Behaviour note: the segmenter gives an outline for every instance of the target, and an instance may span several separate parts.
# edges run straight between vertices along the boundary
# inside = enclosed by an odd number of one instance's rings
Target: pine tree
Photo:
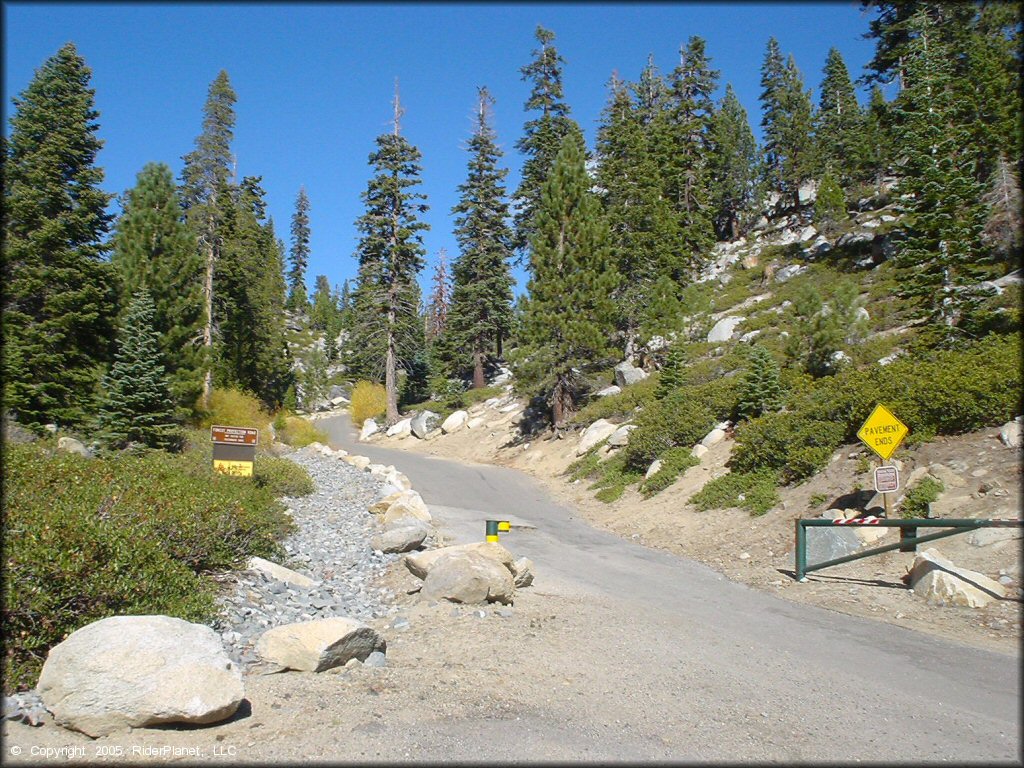
[[[710,195],[709,165],[711,150],[711,123],[714,111],[712,96],[720,73],[710,68],[710,60],[705,51],[705,41],[695,35],[689,39],[685,49],[680,49],[680,63],[673,71],[669,80],[665,113],[665,127],[662,133],[660,165],[664,182],[664,194],[673,206],[685,261],[682,274],[690,276],[703,266],[715,240]]]
[[[819,183],[817,194],[814,205],[814,221],[818,229],[827,237],[832,237],[837,231],[839,225],[847,219],[845,196],[837,178],[830,168],[824,174]]]
[[[812,176],[814,165],[814,152],[812,126],[812,110],[810,92],[803,89],[803,82],[793,57],[789,56],[783,66],[777,41],[771,37],[762,72],[762,102],[765,145],[766,178],[771,188],[778,190],[795,207],[799,205],[799,189]]]
[[[989,189],[982,199],[989,213],[981,236],[997,257],[1007,263],[1016,263],[1020,259],[1024,226],[1024,216],[1022,216],[1022,195],[1020,181],[1012,164],[1004,158],[1000,158],[1000,162],[992,176]]]
[[[555,428],[560,429],[575,406],[577,373],[612,355],[611,333],[615,323],[615,307],[611,298],[619,278],[611,263],[607,226],[602,217],[599,202],[589,190],[592,183],[585,170],[583,142],[571,135],[564,140],[551,173],[542,190],[542,202],[537,214],[535,233],[531,240],[531,274],[516,367],[518,381],[528,392],[546,395]]]
[[[314,345],[303,358],[303,368],[299,383],[299,387],[301,391],[301,405],[306,411],[311,411],[326,398],[328,392],[327,355],[319,346]]]
[[[3,371],[5,406],[24,424],[37,428],[47,422],[78,424],[93,407],[95,387],[101,377],[103,365],[110,359],[115,301],[113,274],[103,258],[110,216],[104,210],[111,197],[99,188],[104,172],[94,163],[102,142],[98,139],[93,90],[89,86],[91,71],[70,42],[42,65],[27,88],[13,99],[15,111],[10,120],[10,132],[4,146]]]
[[[155,306],[147,290],[143,289],[133,295],[118,334],[116,360],[103,382],[104,398],[96,420],[104,441],[119,449],[133,442],[160,449],[178,449],[182,442],[182,434],[174,415],[175,408],[163,367],[160,363],[158,335],[154,328]]]
[[[452,368],[458,371],[471,370],[474,388],[484,387],[484,365],[501,357],[504,340],[509,336],[512,319],[512,278],[509,265],[513,252],[513,234],[507,223],[509,214],[504,185],[507,170],[499,168],[500,152],[490,117],[493,100],[486,88],[480,88],[476,124],[468,148],[470,152],[466,181],[459,186],[460,200],[452,209],[455,220],[455,235],[460,247],[460,254],[453,266],[453,282],[450,307],[445,328],[445,345]]]
[[[354,303],[354,358],[358,366],[366,368],[383,364],[387,404],[386,422],[391,425],[398,420],[398,367],[401,362],[410,362],[416,353],[422,351],[423,329],[419,316],[420,292],[416,277],[425,264],[421,233],[430,227],[417,217],[426,212],[425,196],[412,190],[419,182],[421,153],[400,134],[401,109],[396,88],[393,131],[376,138],[377,149],[368,159],[375,173],[362,196],[367,212],[355,222],[362,235],[358,246],[359,268]]]
[[[863,132],[862,114],[856,99],[855,90],[844,61],[839,51],[833,47],[829,51],[823,72],[824,76],[821,86],[819,104],[815,122],[816,154],[816,168],[820,175],[829,169],[836,175],[841,186],[848,187],[852,181]]]
[[[876,192],[880,193],[883,177],[889,172],[892,159],[892,142],[890,128],[889,108],[880,87],[876,85],[872,90],[869,102],[862,119],[862,134],[854,160],[855,173],[858,181],[871,183],[875,186]]]
[[[317,275],[315,282],[315,288],[310,315],[310,326],[317,331],[325,331],[335,323],[334,317],[338,311],[327,276]]]
[[[521,68],[522,79],[532,83],[531,93],[525,104],[525,111],[540,111],[539,116],[524,123],[524,136],[516,143],[516,149],[525,155],[520,184],[514,195],[515,201],[514,225],[517,251],[526,252],[534,226],[532,222],[536,208],[540,205],[542,183],[549,175],[564,137],[571,134],[582,140],[582,131],[576,122],[569,117],[570,109],[563,101],[562,66],[565,62],[553,44],[556,35],[539,25],[534,34],[540,47],[533,51],[534,61]]]
[[[424,331],[428,344],[435,342],[444,334],[447,324],[447,319],[451,303],[451,284],[447,266],[447,251],[443,248],[439,251],[432,282],[433,288],[425,316],[425,326]]]
[[[905,161],[899,186],[900,193],[907,196],[906,213],[912,217],[910,230],[896,261],[908,271],[903,287],[907,296],[916,298],[919,313],[951,327],[956,325],[970,297],[964,286],[973,282],[983,248],[980,235],[986,220],[981,187],[975,179],[975,153],[969,142],[969,133],[958,119],[958,107],[953,86],[952,53],[942,40],[930,15],[922,10],[909,21],[913,35],[907,49],[906,70],[908,83],[895,105],[897,115],[896,138]]]
[[[768,412],[779,410],[783,404],[779,365],[769,351],[756,343],[750,348],[748,368],[740,384],[737,411],[740,418],[753,418]]]
[[[756,184],[758,152],[755,138],[749,124],[747,113],[733,91],[731,84],[727,84],[722,103],[712,118],[711,135],[712,153],[710,161],[712,193],[711,201],[718,236],[727,240],[736,240],[742,232],[741,223],[754,198]]]
[[[136,186],[124,194],[123,213],[117,221],[112,260],[120,279],[121,306],[126,308],[134,294],[140,290],[147,290],[154,302],[153,326],[158,335],[161,357],[164,362],[175,401],[181,406],[192,406],[202,392],[203,356],[199,344],[202,338],[203,308],[203,266],[198,253],[194,236],[182,220],[182,212],[171,169],[164,163],[149,163],[138,173]]]
[[[213,383],[214,333],[215,324],[214,305],[214,274],[223,243],[221,227],[225,209],[231,206],[229,183],[231,177],[232,157],[230,149],[235,121],[234,105],[237,97],[230,84],[227,72],[222,70],[211,84],[203,111],[203,129],[196,141],[196,148],[185,156],[182,176],[183,196],[188,221],[196,236],[205,271],[203,288],[205,309],[203,340],[206,358],[206,369],[203,382],[202,406],[208,409]]]
[[[682,341],[678,340],[669,347],[664,365],[661,369],[659,378],[654,397],[659,400],[663,399],[685,382],[686,376],[687,355]]]
[[[218,318],[217,381],[219,385],[233,386],[252,392],[271,408],[277,407],[282,401],[291,379],[290,366],[286,351],[284,319],[286,288],[284,273],[284,244],[275,236],[273,220],[266,218],[266,205],[260,177],[244,177],[231,197],[220,224],[222,242],[214,279],[218,287],[213,311]]]
[[[309,307],[305,284],[305,275],[310,254],[310,237],[309,216],[310,204],[304,187],[300,187],[291,224],[291,246],[289,257],[291,267],[288,274],[289,292],[286,305],[291,310],[304,311]]]
[[[609,95],[597,136],[598,178],[606,220],[609,227],[612,259],[621,280],[614,298],[619,311],[619,329],[625,337],[625,354],[628,359],[634,354],[638,334],[650,302],[650,291],[661,273],[681,272],[678,255],[681,251],[677,234],[677,219],[673,217],[671,205],[663,193],[663,183],[657,155],[658,143],[656,129],[661,119],[651,107],[634,104],[629,88],[613,73]],[[653,63],[649,63],[633,91],[649,102],[656,100],[654,95],[664,90],[657,87]]]

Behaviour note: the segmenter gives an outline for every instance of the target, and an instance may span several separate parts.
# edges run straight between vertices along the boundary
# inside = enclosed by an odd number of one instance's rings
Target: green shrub
[[[655,393],[659,380],[659,374],[656,373],[641,381],[626,387],[618,394],[592,399],[572,417],[572,423],[577,424],[588,425],[599,419],[622,419],[630,417],[639,408],[645,407],[654,401]]]
[[[831,454],[843,441],[844,429],[840,424],[805,417],[796,413],[771,413],[739,425],[735,433],[736,445],[729,463],[731,471],[741,473],[752,473],[762,469],[778,472],[783,482],[789,483],[809,477],[828,464]]]
[[[308,495],[314,492],[316,487],[314,482],[304,467],[288,459],[267,455],[259,456],[255,463],[253,479],[257,486],[268,489],[274,496],[287,496],[294,497]]]
[[[632,471],[644,472],[652,461],[673,447],[690,448],[701,439],[720,421],[730,417],[736,406],[738,382],[732,377],[726,377],[695,386],[684,386],[648,406],[636,420],[637,428],[631,432],[628,446],[624,450],[627,464]]]
[[[926,475],[912,488],[908,489],[901,504],[901,515],[904,519],[915,518],[922,518],[927,516],[928,505],[938,499],[940,495],[945,489],[942,481]]]
[[[40,444],[6,446],[5,596],[3,617],[7,639],[4,674],[9,688],[31,685],[48,649],[79,627],[115,614],[167,614],[198,622],[210,619],[214,612],[212,584],[199,577],[205,571],[235,567],[251,555],[278,556],[277,540],[292,524],[267,484],[214,474],[202,450],[176,456],[157,451],[89,460],[65,453],[51,454]]]
[[[702,511],[732,507],[746,508],[752,515],[760,515],[765,513],[780,501],[777,491],[777,477],[772,471],[760,470],[751,473],[732,472],[709,481],[698,493],[691,497],[690,502]]]
[[[653,496],[673,484],[678,477],[687,469],[698,464],[699,460],[692,455],[691,449],[682,447],[675,447],[667,450],[661,457],[662,465],[659,471],[643,482],[640,488],[642,495],[646,498]]]
[[[563,473],[572,481],[586,479],[594,476],[601,462],[601,458],[598,452],[600,445],[606,444],[605,440],[598,446],[596,446],[589,450],[581,457],[570,464]]]
[[[621,497],[626,487],[642,479],[644,473],[634,471],[627,465],[624,453],[619,452],[600,464],[595,471],[598,476],[597,481],[590,486],[590,490],[596,490],[595,498],[607,503],[614,501]]]
[[[360,428],[367,418],[377,418],[385,415],[387,404],[385,387],[377,382],[359,381],[354,386],[351,394],[350,411],[353,423]]]
[[[214,389],[211,393],[209,410],[202,410],[201,401],[197,401],[196,408],[200,415],[199,427],[208,428],[213,425],[224,425],[253,428],[264,430],[272,421],[272,416],[264,410],[259,400],[252,395],[237,389]]]

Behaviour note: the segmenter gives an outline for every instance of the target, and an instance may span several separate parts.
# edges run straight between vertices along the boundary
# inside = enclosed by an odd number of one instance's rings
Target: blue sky
[[[522,108],[530,90],[518,70],[530,60],[538,23],[552,30],[563,59],[566,98],[592,149],[611,71],[635,81],[651,53],[663,75],[678,63],[678,49],[692,34],[704,37],[713,66],[721,71],[719,98],[730,81],[760,138],[759,73],[769,36],[776,36],[785,55],[792,53],[816,101],[828,48],[838,47],[855,79],[872,55],[872,43],[862,39],[870,18],[857,3],[489,4],[72,4],[4,3],[4,133],[13,97],[28,85],[36,69],[70,39],[92,69],[103,147],[98,162],[106,171],[105,190],[119,194],[134,185],[136,175],[147,161],[165,161],[179,176],[182,156],[192,150],[209,84],[221,69],[227,70],[238,97],[235,143],[239,176],[262,175],[277,234],[289,246],[289,225],[298,188],[304,184],[311,201],[312,252],[307,280],[311,289],[317,274],[326,274],[333,285],[355,276],[356,218],[363,212],[359,197],[371,175],[367,160],[376,136],[389,129],[394,81],[398,76],[404,108],[403,133],[423,154],[422,190],[428,197],[430,230],[424,238],[429,260],[420,282],[427,287],[440,248],[457,255],[450,212],[466,173],[466,152],[477,85],[486,85],[496,98],[495,121],[511,193],[518,183],[522,157],[513,149],[528,116]],[[520,292],[526,283],[521,269],[516,270]]]

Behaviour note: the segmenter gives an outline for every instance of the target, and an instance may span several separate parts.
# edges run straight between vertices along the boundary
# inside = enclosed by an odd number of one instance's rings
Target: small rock
[[[624,361],[615,366],[614,370],[615,384],[621,388],[624,388],[629,385],[639,382],[647,378],[649,374],[645,371],[634,366],[629,361]]]
[[[365,667],[376,668],[386,667],[387,661],[385,653],[378,651],[374,651],[366,657],[366,659],[362,662]]]
[[[76,454],[85,458],[94,458],[92,453],[80,440],[65,436],[58,439],[57,448],[59,451]]]
[[[746,552],[742,552],[738,557],[742,560],[746,560],[750,558],[750,554]]]

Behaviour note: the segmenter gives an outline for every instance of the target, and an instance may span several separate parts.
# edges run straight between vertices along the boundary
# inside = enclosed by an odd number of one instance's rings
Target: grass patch
[[[777,491],[777,477],[773,472],[762,470],[755,472],[731,472],[708,482],[690,501],[700,510],[720,509],[735,507],[746,509],[754,516],[762,515],[781,501]]]
[[[318,429],[308,420],[300,416],[280,414],[274,421],[277,439],[293,447],[300,448],[315,442],[327,444],[328,440],[327,435]]]
[[[908,489],[901,504],[901,517],[905,519],[926,517],[929,504],[937,500],[945,488],[941,480],[926,475],[912,488]]]
[[[376,382],[360,381],[353,387],[350,400],[350,410],[352,422],[360,428],[367,419],[381,417],[385,414],[387,405],[386,394],[384,386]]]
[[[698,464],[700,460],[693,456],[690,449],[681,447],[668,449],[661,457],[662,465],[658,472],[645,480],[640,487],[640,491],[644,498],[650,498],[674,483],[679,476],[689,468]]]

